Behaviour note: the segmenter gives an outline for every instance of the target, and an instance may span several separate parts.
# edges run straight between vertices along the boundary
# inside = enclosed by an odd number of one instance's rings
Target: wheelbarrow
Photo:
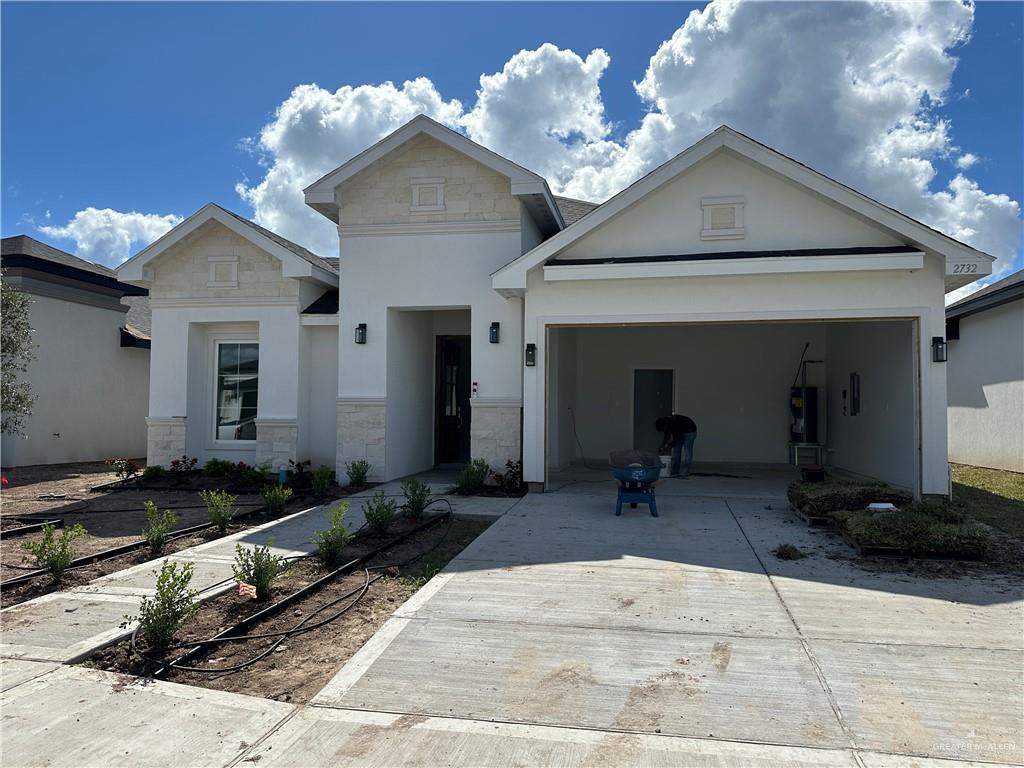
[[[610,457],[613,475],[618,482],[618,489],[615,515],[621,516],[623,503],[628,503],[633,510],[640,504],[647,504],[652,516],[658,517],[654,485],[659,478],[662,469],[661,458],[656,454],[645,451],[630,450],[611,452]]]

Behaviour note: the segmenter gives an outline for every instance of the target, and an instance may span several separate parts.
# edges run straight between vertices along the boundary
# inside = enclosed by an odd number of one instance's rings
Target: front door
[[[436,447],[435,456],[437,464],[454,463],[466,463],[470,457],[470,336],[438,336],[437,341],[437,386]]]
[[[633,412],[634,448],[656,452],[664,436],[654,427],[657,418],[671,415],[673,407],[673,371],[661,369],[636,369],[634,373],[634,397]]]

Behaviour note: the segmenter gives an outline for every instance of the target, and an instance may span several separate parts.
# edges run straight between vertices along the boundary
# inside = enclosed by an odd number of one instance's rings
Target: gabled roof
[[[565,222],[566,226],[570,226],[599,206],[601,204],[582,200],[560,196],[555,196],[554,199],[558,206]]]
[[[0,263],[5,268],[19,268],[29,269],[101,287],[121,291],[124,295],[145,296],[147,291],[119,281],[115,271],[102,265],[85,260],[26,235],[19,235],[1,239],[0,244]]]
[[[998,281],[993,283],[954,303],[946,308],[946,315],[947,319],[962,317],[973,314],[1002,305],[1011,301],[1024,298],[1024,268]]]
[[[510,179],[512,195],[519,197],[526,206],[542,231],[549,234],[565,227],[561,212],[544,178],[471,140],[424,115],[420,114],[378,142],[304,189],[305,203],[336,223],[338,215],[335,193],[337,187],[363,170],[408,142],[425,134]]]
[[[504,295],[521,295],[526,289],[527,273],[670,181],[716,152],[730,151],[797,184],[830,201],[854,215],[867,220],[916,247],[930,250],[950,260],[977,262],[987,271],[994,257],[977,250],[862,194],[759,142],[726,126],[721,126],[713,132],[600,205],[573,224],[501,268],[492,275],[492,287]],[[947,291],[968,283],[971,277],[946,277]]]
[[[122,281],[144,284],[150,283],[151,275],[148,264],[204,225],[211,221],[217,222],[281,261],[284,277],[311,278],[331,286],[337,286],[337,268],[326,260],[303,247],[257,224],[214,203],[209,203],[121,265],[116,272]]]

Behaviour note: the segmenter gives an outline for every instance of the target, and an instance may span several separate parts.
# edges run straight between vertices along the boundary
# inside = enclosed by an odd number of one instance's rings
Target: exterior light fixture
[[[499,343],[499,336],[500,322],[491,322],[489,329],[489,342],[493,344]]]
[[[356,344],[365,344],[367,339],[367,323],[360,323],[355,327],[354,340]]]
[[[942,337],[937,336],[932,338],[932,356],[933,362],[943,363],[947,361],[947,341]]]
[[[525,355],[525,366],[532,367],[536,365],[536,344],[532,343],[526,344]]]

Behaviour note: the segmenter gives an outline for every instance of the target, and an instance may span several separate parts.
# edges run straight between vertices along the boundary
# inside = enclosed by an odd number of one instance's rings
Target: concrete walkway
[[[1,654],[3,765],[293,765],[408,765],[921,766],[1022,763],[1021,719],[1024,606],[1020,584],[991,579],[940,580],[864,573],[830,556],[848,551],[827,536],[791,520],[777,502],[662,495],[658,520],[639,510],[615,519],[610,495],[576,492],[527,496],[524,500],[465,500],[465,513],[506,514],[398,611],[307,707],[62,666],[74,639],[38,662]],[[787,540],[813,552],[805,561],[782,562],[769,551]],[[276,529],[275,546],[300,547],[301,527]],[[227,552],[205,544],[196,558],[227,560]],[[82,599],[120,598],[113,584]],[[4,611],[4,650],[10,626]]]

